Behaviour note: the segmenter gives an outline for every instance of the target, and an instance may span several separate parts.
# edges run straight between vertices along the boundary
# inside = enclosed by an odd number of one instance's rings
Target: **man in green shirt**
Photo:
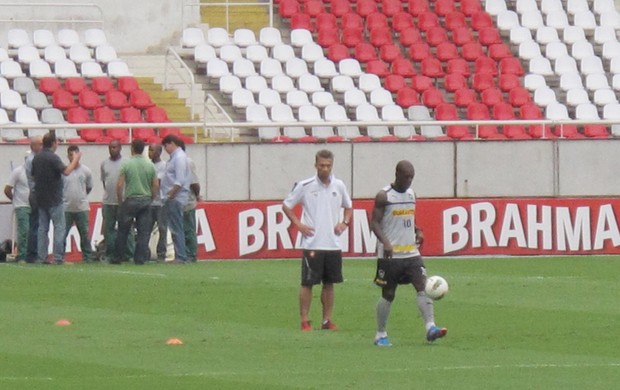
[[[150,206],[159,190],[159,184],[153,164],[142,155],[146,144],[141,140],[133,140],[131,146],[132,157],[121,165],[119,177],[116,188],[119,204],[119,229],[116,244],[116,257],[111,264],[120,264],[125,249],[127,245],[127,238],[134,219],[137,231],[134,258],[135,264],[143,264],[149,260],[148,244],[150,236],[151,217]]]

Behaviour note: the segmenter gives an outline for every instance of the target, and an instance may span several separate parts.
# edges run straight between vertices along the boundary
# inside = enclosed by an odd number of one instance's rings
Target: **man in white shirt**
[[[302,235],[301,246],[303,250],[301,287],[299,296],[300,304],[301,331],[311,331],[312,327],[309,318],[309,314],[312,298],[312,289],[314,285],[322,283],[321,301],[323,306],[321,330],[337,330],[336,326],[332,321],[332,315],[334,303],[334,284],[343,282],[342,269],[342,253],[339,240],[339,236],[347,229],[352,217],[352,201],[344,183],[331,174],[334,157],[332,152],[327,150],[320,150],[315,157],[315,167],[318,173],[313,177],[296,183],[292,191],[283,202],[283,211]],[[301,220],[297,216],[292,209],[298,204],[302,204],[303,208]],[[340,208],[344,208],[344,218],[340,220]]]
[[[25,261],[27,252],[29,230],[30,224],[29,222],[31,210],[29,200],[30,191],[25,166],[23,164],[13,169],[9,177],[8,182],[4,188],[4,192],[8,199],[12,201],[15,216],[16,232],[16,240],[17,252],[16,261]]]

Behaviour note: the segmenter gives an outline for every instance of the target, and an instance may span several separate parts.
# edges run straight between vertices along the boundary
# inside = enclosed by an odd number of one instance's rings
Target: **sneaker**
[[[385,337],[381,337],[374,340],[374,345],[381,347],[391,347],[392,345],[387,336]]]
[[[327,320],[323,322],[321,328],[323,330],[331,330],[335,331],[337,330],[337,326],[330,320]]]
[[[447,333],[447,328],[440,328],[436,326],[433,326],[433,327],[429,329],[427,333],[426,338],[428,342],[432,342],[439,338],[440,338],[444,337]]]
[[[301,331],[304,332],[308,332],[313,330],[310,321],[302,321],[301,324]]]

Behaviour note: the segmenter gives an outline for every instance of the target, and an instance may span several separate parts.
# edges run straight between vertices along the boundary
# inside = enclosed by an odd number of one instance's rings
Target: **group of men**
[[[136,264],[143,264],[150,260],[149,242],[153,228],[157,222],[159,237],[156,248],[158,261],[164,261],[167,253],[167,235],[169,230],[172,237],[176,263],[196,262],[197,248],[195,209],[200,191],[195,165],[185,152],[185,143],[173,134],[164,138],[161,144],[156,143],[149,145],[149,161],[144,157],[145,141],[133,140],[131,144],[131,157],[127,159],[121,157],[122,146],[118,140],[112,140],[108,146],[109,157],[101,163],[100,170],[104,193],[102,201],[103,233],[105,248],[105,260],[112,264],[118,264],[132,258]],[[30,263],[63,264],[67,237],[71,227],[75,225],[78,231],[83,262],[95,260],[89,230],[90,205],[87,197],[93,187],[92,171],[80,162],[82,155],[77,145],[70,145],[67,150],[69,164],[65,165],[55,152],[58,145],[54,132],[50,132],[42,137],[31,138],[30,151],[23,164],[13,170],[4,191],[6,196],[12,200],[15,212],[17,253],[16,260]],[[53,226],[52,258],[48,260],[49,232],[50,221]],[[170,155],[168,163],[161,160],[162,149]]]
[[[313,286],[321,283],[322,322],[320,327],[324,330],[337,330],[332,318],[334,303],[334,284],[343,282],[340,236],[349,226],[352,220],[352,201],[344,183],[332,174],[334,156],[330,150],[319,150],[315,156],[316,175],[296,183],[291,192],[283,202],[283,211],[302,236],[301,286],[299,294],[301,329],[305,332],[313,330],[309,317]],[[377,238],[377,267],[374,283],[382,289],[381,297],[376,306],[376,317],[377,325],[374,344],[381,347],[388,347],[392,345],[388,338],[387,323],[398,284],[412,284],[416,295],[416,303],[425,325],[427,341],[432,342],[446,335],[448,329],[436,326],[433,301],[425,295],[426,271],[419,249],[424,239],[423,231],[415,225],[416,198],[411,186],[415,173],[413,165],[409,161],[403,160],[397,163],[394,182],[382,188],[376,195],[371,220],[371,227]],[[295,214],[294,209],[297,204],[302,204],[301,219]]]

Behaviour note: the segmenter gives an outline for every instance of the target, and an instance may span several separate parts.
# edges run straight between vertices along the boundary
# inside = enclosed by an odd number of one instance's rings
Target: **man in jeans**
[[[120,264],[121,258],[127,246],[127,237],[132,224],[135,220],[137,233],[134,263],[140,265],[149,260],[148,251],[148,245],[150,236],[151,218],[151,212],[150,208],[152,200],[157,194],[159,187],[154,165],[142,155],[145,145],[144,140],[132,140],[131,149],[132,157],[122,164],[116,188],[119,201],[119,227],[116,245],[116,259],[110,263]]]
[[[55,134],[50,132],[43,137],[43,148],[34,158],[32,162],[32,174],[34,179],[36,200],[39,210],[38,253],[38,262],[47,263],[49,241],[48,234],[50,221],[52,221],[54,229],[53,240],[53,249],[54,263],[59,264],[64,264],[65,218],[63,200],[63,182],[62,177],[70,174],[79,164],[81,157],[81,152],[75,152],[73,159],[67,167],[55,153],[57,146],[57,140]]]
[[[162,145],[170,157],[166,165],[166,169],[163,177],[161,181],[161,196],[164,201],[163,208],[166,221],[168,228],[171,232],[175,254],[174,263],[186,264],[188,260],[186,249],[183,216],[184,209],[188,202],[190,178],[190,173],[186,153],[182,150],[183,141],[174,135],[168,135],[162,139]]]
[[[24,163],[11,171],[8,182],[4,188],[4,192],[8,199],[12,201],[14,210],[16,229],[16,241],[17,252],[16,261],[25,261],[27,252],[29,229],[29,220],[31,211],[29,201],[29,189],[26,171]]]

